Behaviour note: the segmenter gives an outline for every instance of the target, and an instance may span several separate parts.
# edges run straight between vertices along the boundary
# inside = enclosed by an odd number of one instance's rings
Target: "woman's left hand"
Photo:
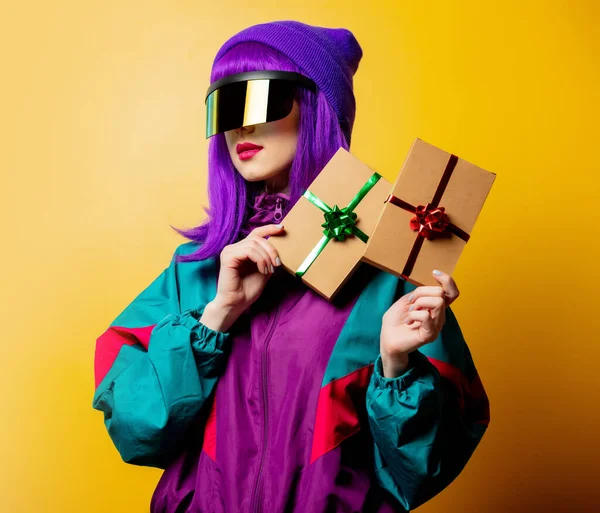
[[[380,339],[380,350],[384,376],[394,378],[405,372],[408,366],[408,354],[426,344],[436,340],[445,322],[445,309],[459,297],[459,291],[454,280],[450,275],[436,271],[432,274],[441,286],[422,286],[417,288],[412,292],[402,297],[390,307],[383,317]]]

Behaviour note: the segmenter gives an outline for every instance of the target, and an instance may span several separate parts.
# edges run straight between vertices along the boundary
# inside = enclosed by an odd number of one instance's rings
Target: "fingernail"
[[[410,312],[414,310],[415,306],[416,305],[411,305],[408,310]]]
[[[407,316],[406,318],[404,318],[403,322],[405,325],[408,321],[409,320]]]
[[[434,275],[441,276],[443,273],[442,272],[438,270],[434,270],[433,273]]]
[[[275,261],[277,266],[280,266],[281,265],[281,261],[279,257],[276,257]]]
[[[274,273],[274,267],[271,263],[270,268],[270,272],[273,273]]]
[[[410,302],[412,301],[414,297],[414,293],[411,293],[408,297],[407,301]]]
[[[280,229],[283,228],[283,224],[278,224],[277,223],[276,228]]]

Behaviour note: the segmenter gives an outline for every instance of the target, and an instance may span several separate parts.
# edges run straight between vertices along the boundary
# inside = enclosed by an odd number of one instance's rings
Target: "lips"
[[[262,148],[262,146],[259,146],[248,142],[244,142],[237,145],[236,148],[237,153],[240,154],[246,151],[257,150],[263,149]]]
[[[257,153],[262,150],[262,147],[248,142],[237,144],[236,149],[240,160],[247,160],[253,157]]]

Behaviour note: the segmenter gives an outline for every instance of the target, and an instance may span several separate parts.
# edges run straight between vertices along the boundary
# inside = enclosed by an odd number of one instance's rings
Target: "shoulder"
[[[201,247],[201,243],[191,241],[178,245],[173,254],[170,265],[177,285],[181,309],[192,308],[196,308],[200,305],[206,304],[213,299],[216,292],[216,286],[218,273],[219,269],[217,260],[213,258],[199,260],[183,261],[176,261],[176,256],[183,256],[192,255]]]
[[[175,260],[175,257],[181,255],[189,255],[195,252],[200,248],[202,244],[194,241],[190,241],[183,243],[179,244],[176,248],[173,255],[173,260]]]

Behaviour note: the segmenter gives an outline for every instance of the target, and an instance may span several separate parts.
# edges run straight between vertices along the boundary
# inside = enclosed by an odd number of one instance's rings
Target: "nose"
[[[245,131],[248,133],[253,133],[255,129],[255,125],[249,125],[236,129],[234,129],[237,135],[239,135],[241,131]]]

